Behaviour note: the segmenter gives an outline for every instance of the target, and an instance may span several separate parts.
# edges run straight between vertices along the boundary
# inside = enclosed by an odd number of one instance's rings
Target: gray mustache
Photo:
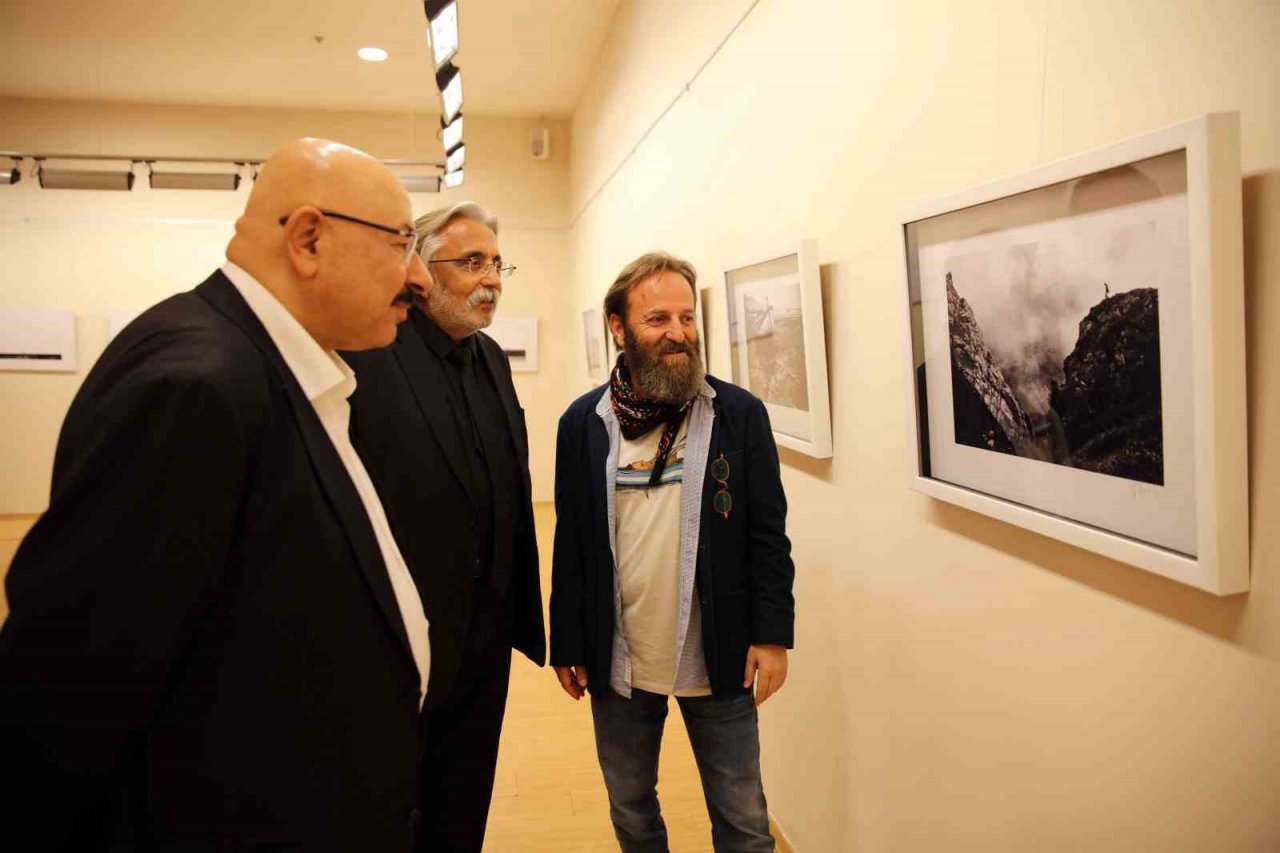
[[[480,286],[469,295],[468,300],[468,304],[473,307],[483,304],[493,303],[496,307],[500,297],[500,292],[497,288],[493,288],[485,286]]]

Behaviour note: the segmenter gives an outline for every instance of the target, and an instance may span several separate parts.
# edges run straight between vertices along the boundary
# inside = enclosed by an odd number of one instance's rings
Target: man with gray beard
[[[794,635],[793,565],[785,525],[786,506],[775,445],[764,404],[747,391],[706,375],[698,349],[695,315],[696,274],[691,264],[659,251],[642,256],[624,268],[606,294],[603,308],[621,353],[608,383],[575,400],[560,420],[556,464],[556,529],[551,606],[551,661],[563,690],[576,700],[590,690],[597,751],[609,796],[611,817],[622,851],[667,851],[667,837],[656,793],[660,744],[670,696],[676,696],[698,764],[717,851],[773,851],[760,772],[757,707],[783,685]]]
[[[362,379],[352,401],[351,437],[367,463],[428,615],[433,658],[429,689],[423,712],[422,851],[480,853],[492,791],[513,646],[541,666],[545,658],[545,640],[529,476],[527,431],[507,358],[497,343],[480,331],[492,322],[504,282],[515,268],[504,263],[498,247],[496,218],[474,202],[463,202],[420,217],[414,225],[435,284],[400,327],[395,342],[385,350],[346,355]]]

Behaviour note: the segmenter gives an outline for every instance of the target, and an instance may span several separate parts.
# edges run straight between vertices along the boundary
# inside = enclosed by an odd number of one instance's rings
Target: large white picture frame
[[[833,456],[824,323],[816,240],[802,240],[789,252],[729,268],[724,273],[731,381],[763,399],[769,414],[776,443],[818,459]]]
[[[1247,445],[1239,131],[1237,114],[1211,114],[912,208],[900,215],[906,289],[904,308],[912,489],[1220,595],[1241,593],[1249,588]]]

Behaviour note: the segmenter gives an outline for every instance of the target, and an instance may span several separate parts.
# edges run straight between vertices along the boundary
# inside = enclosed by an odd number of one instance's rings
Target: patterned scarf
[[[659,484],[667,459],[692,400],[679,405],[662,403],[643,398],[636,393],[631,384],[629,371],[624,362],[624,354],[620,354],[610,377],[611,403],[624,437],[628,440],[634,440],[648,433],[660,423],[665,423],[665,428],[660,439],[649,482],[651,487]]]

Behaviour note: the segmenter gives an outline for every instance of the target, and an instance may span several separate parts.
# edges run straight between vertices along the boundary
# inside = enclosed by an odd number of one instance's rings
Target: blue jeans
[[[757,712],[751,695],[726,700],[677,697],[699,771],[712,827],[713,846],[717,853],[774,852],[760,772]],[[611,818],[623,853],[668,853],[667,835],[656,792],[660,745],[668,709],[668,697],[634,689],[629,700],[604,687],[590,694],[597,751],[609,796]]]

